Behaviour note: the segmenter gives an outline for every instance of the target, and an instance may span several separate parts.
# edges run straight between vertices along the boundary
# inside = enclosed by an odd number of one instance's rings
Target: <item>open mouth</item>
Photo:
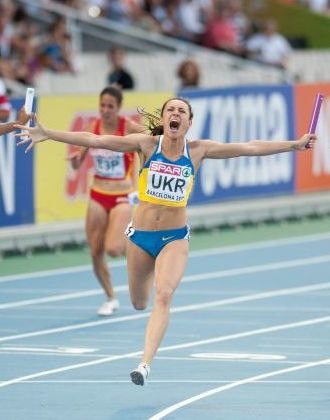
[[[178,129],[180,124],[179,123],[178,121],[173,120],[171,121],[170,122],[170,129],[172,130],[176,130]]]

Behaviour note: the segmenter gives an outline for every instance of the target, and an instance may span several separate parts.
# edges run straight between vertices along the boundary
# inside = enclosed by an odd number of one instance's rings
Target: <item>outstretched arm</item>
[[[15,130],[14,125],[17,122],[7,122],[9,123],[4,123],[0,125],[0,135],[2,135],[6,134]]]
[[[221,158],[228,158],[242,156],[261,156],[293,151],[298,150],[305,150],[313,147],[317,137],[313,134],[305,134],[299,140],[285,141],[274,141],[254,140],[244,143],[232,143],[224,144],[209,140],[201,141],[200,143],[204,149],[204,158],[218,159]]]
[[[25,130],[15,136],[22,138],[18,145],[27,144],[26,152],[30,150],[35,144],[50,139],[59,142],[80,146],[95,148],[102,148],[120,152],[131,151],[141,151],[140,143],[146,136],[142,134],[134,134],[125,136],[107,135],[98,135],[88,132],[75,132],[55,130],[44,127],[35,119],[36,123],[36,127],[27,127],[15,124],[15,128]]]

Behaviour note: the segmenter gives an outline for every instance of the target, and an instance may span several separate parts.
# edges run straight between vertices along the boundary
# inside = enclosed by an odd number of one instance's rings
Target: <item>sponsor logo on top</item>
[[[158,172],[164,174],[169,174],[175,176],[180,176],[181,174],[181,167],[177,165],[169,164],[161,162],[153,161],[152,161],[150,165],[150,170],[154,172]]]
[[[150,170],[153,172],[157,172],[163,174],[168,174],[174,176],[180,176],[189,177],[191,174],[191,168],[187,167],[184,167],[177,165],[161,162],[156,161],[152,161],[150,164]]]

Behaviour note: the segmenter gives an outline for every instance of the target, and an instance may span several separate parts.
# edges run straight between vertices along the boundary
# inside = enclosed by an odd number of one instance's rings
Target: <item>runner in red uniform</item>
[[[129,197],[136,189],[136,184],[138,173],[137,153],[127,152],[123,153],[110,151],[102,149],[91,149],[90,152],[93,158],[95,171],[90,191],[90,197],[86,219],[86,234],[91,254],[94,272],[105,292],[107,299],[98,310],[98,314],[102,316],[110,315],[119,308],[119,302],[115,295],[110,272],[105,256],[107,254],[113,257],[125,254],[126,241],[124,234],[125,229],[132,216],[132,206],[129,201]],[[100,116],[86,130],[98,134],[113,134],[121,136],[132,133],[139,133],[143,131],[143,127],[125,117],[119,115],[120,108],[123,100],[122,92],[117,87],[109,86],[102,90],[99,99],[99,110]],[[71,164],[74,169],[78,169],[87,155],[88,148],[81,148],[71,155]]]

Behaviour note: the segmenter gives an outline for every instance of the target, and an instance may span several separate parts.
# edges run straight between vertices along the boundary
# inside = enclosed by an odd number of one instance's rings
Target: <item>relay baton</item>
[[[34,88],[28,87],[26,91],[24,108],[27,114],[31,114],[33,105],[33,102],[35,90]],[[29,126],[30,124],[30,119],[26,124],[26,126]]]
[[[310,134],[315,134],[316,129],[320,112],[321,107],[324,97],[322,94],[318,93],[315,98],[312,114],[308,132]],[[308,142],[305,147],[310,149],[310,146]]]

